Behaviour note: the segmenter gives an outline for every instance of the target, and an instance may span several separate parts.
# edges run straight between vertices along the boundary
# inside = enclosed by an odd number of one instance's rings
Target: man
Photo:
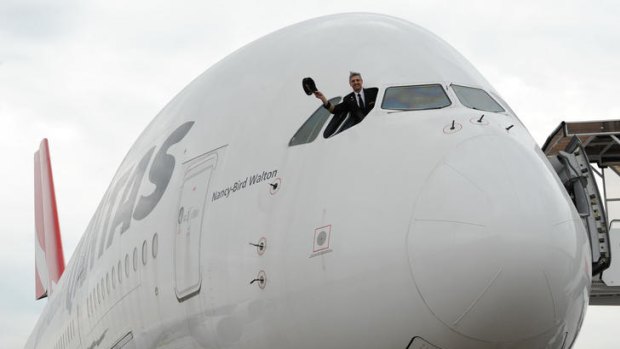
[[[342,102],[335,106],[331,104],[323,94],[319,91],[314,92],[315,97],[319,99],[323,102],[323,106],[335,115],[343,115],[337,126],[344,121],[347,113],[350,113],[350,117],[346,121],[346,125],[333,130],[340,132],[362,121],[364,118],[374,107],[378,91],[378,88],[363,88],[363,80],[360,73],[356,72],[350,72],[349,83],[354,91],[344,97]]]

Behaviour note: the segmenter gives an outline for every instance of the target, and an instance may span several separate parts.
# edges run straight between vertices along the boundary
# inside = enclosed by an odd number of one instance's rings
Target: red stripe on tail
[[[36,234],[35,248],[36,276],[35,280],[36,288],[36,294],[37,300],[52,293],[52,285],[57,284],[64,270],[65,266],[57,209],[53,178],[48,143],[47,139],[43,139],[40,145],[39,151],[35,153],[35,230]]]

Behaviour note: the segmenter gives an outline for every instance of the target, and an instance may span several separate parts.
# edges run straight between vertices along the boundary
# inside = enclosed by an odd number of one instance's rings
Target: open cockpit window
[[[323,134],[324,138],[330,138],[362,122],[368,114],[374,107],[378,92],[378,88],[366,88],[363,93],[365,101],[355,92],[344,97],[343,102],[333,107],[332,112],[334,116],[326,127]]]
[[[335,114],[325,129],[323,133],[324,138],[328,138],[333,136],[353,126],[362,120],[353,116],[352,113],[353,112],[346,111],[336,114]]]
[[[505,112],[505,109],[498,103],[485,91],[481,89],[457,85],[450,85],[461,103],[465,106],[472,109],[491,112]]]
[[[315,140],[318,135],[331,114],[327,109],[322,106],[320,106],[308,119],[300,128],[291,139],[289,142],[289,146],[292,146],[309,143]],[[336,97],[329,100],[331,104],[337,104],[341,101],[341,97]]]
[[[435,109],[440,109],[452,104],[444,89],[440,84],[429,84],[427,85],[422,85],[402,86],[390,87],[386,89],[382,104],[382,109],[407,111]]]

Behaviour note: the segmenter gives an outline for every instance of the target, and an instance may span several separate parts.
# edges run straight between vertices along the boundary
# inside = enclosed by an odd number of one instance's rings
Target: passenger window
[[[491,112],[505,112],[505,109],[499,104],[485,91],[481,89],[457,85],[451,85],[460,102],[465,106],[472,109]]]
[[[382,103],[382,108],[389,110],[414,111],[444,108],[452,104],[441,84],[430,84],[428,85],[398,86],[387,88]]]
[[[308,119],[300,128],[291,139],[288,146],[292,146],[309,143],[315,140],[323,126],[330,116],[330,112],[321,105]],[[329,100],[331,104],[338,104],[342,97],[336,97]]]

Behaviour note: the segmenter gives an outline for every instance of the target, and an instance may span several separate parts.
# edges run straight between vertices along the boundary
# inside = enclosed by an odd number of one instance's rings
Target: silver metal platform
[[[591,172],[596,173],[602,182],[603,189],[604,215],[607,230],[611,234],[607,235],[610,259],[602,272],[594,272],[590,297],[590,305],[620,305],[620,226],[618,221],[620,210],[620,196],[618,198],[620,178],[620,120],[608,120],[606,121],[569,122],[563,122],[550,134],[542,148],[551,161],[555,157],[561,158],[567,155],[566,152],[575,142],[580,143],[580,147],[587,157]],[[595,238],[591,235],[591,244]],[[593,262],[593,270],[596,265]]]

